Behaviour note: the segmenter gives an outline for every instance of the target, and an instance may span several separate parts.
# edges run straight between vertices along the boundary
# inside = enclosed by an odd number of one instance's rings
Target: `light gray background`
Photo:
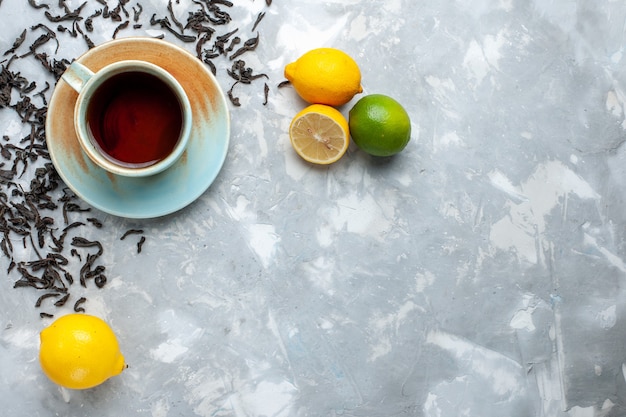
[[[116,331],[130,367],[123,374],[90,391],[60,391],[41,373],[37,359],[39,330],[48,323],[33,306],[39,292],[12,288],[15,277],[0,279],[0,403],[3,415],[88,415],[285,417],[290,416],[472,416],[625,416],[626,385],[622,368],[625,355],[625,154],[626,104],[625,41],[626,3],[612,0],[491,1],[335,0],[322,2],[238,0],[230,12],[244,39],[259,12],[267,13],[259,26],[260,46],[242,58],[257,71],[269,74],[269,103],[263,107],[263,80],[234,89],[243,106],[231,107],[232,137],[226,164],[211,188],[196,202],[178,213],[157,220],[129,221],[92,211],[106,226],[89,237],[103,241],[109,283],[105,288],[84,290],[87,312],[105,318]],[[308,166],[293,153],[286,133],[292,117],[305,105],[290,87],[278,89],[283,67],[307,50],[319,46],[334,46],[351,54],[362,67],[364,94],[384,93],[403,103],[412,118],[412,140],[403,153],[391,159],[373,159],[352,146],[343,159],[329,167]],[[43,13],[18,0],[3,0],[0,6],[0,49],[6,50],[23,29],[42,21]],[[121,31],[118,36],[164,34],[148,23],[151,14],[166,15],[166,1],[143,2],[142,29]],[[144,228],[147,240],[141,254],[118,239],[129,228]],[[59,58],[72,59],[85,51],[84,42],[60,36]],[[12,111],[0,110],[0,135],[17,136],[21,128]],[[12,70],[36,79],[46,77],[31,57],[13,62]],[[95,43],[110,39],[115,27],[96,22]],[[218,79],[225,91],[230,87],[227,60],[218,61]],[[173,7],[182,21],[195,6],[191,1],[182,0]],[[168,34],[166,39],[194,51]],[[357,99],[340,109],[346,114]],[[85,10],[102,7],[94,1]]]

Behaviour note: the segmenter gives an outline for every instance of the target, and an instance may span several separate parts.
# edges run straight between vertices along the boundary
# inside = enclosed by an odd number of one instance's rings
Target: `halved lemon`
[[[346,153],[349,143],[349,128],[347,120],[340,112],[331,106],[319,104],[313,104],[300,112],[294,117],[290,125],[289,132],[291,143],[295,151],[305,160],[312,163],[326,165],[337,161]]]

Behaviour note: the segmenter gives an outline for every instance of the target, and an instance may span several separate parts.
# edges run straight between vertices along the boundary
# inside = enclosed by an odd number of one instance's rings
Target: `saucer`
[[[189,205],[203,194],[216,178],[224,163],[228,149],[230,134],[230,120],[226,99],[216,79],[200,60],[180,47],[155,38],[134,37],[110,41],[93,48],[76,60],[94,71],[114,62],[122,60],[135,59],[151,62],[165,69],[177,79],[187,93],[193,111],[193,125],[188,146],[178,161],[166,171],[149,177],[137,178],[114,175],[93,164],[81,148],[76,137],[73,119],[74,109],[78,94],[62,79],[58,81],[48,107],[46,123],[46,140],[52,163],[67,186],[79,197],[94,207],[104,212],[125,218],[153,218],[170,214]]]

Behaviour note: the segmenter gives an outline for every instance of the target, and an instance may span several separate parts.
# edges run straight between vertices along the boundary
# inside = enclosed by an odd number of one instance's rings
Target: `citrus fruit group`
[[[125,366],[124,358],[120,351],[117,339],[113,331],[108,324],[98,317],[82,314],[68,314],[57,319],[40,333],[40,352],[39,359],[43,371],[53,382],[61,386],[72,389],[86,389],[99,385],[111,377],[121,373]]]
[[[337,110],[330,106],[319,104],[314,104],[305,108],[294,117],[289,128],[290,141],[295,151],[306,161],[318,164],[330,164],[341,158],[345,153],[349,144],[349,129],[347,119]]]
[[[361,84],[361,72],[356,62],[343,51],[333,48],[319,48],[308,51],[294,62],[287,64],[284,70],[284,74],[301,98],[312,104],[324,104],[332,106],[340,106],[351,100],[355,95],[363,91]]]
[[[371,94],[360,99],[349,112],[349,129],[353,140],[360,149],[373,156],[390,156],[398,153],[404,149],[410,140],[411,130],[410,117],[400,103],[388,96],[380,94]]]

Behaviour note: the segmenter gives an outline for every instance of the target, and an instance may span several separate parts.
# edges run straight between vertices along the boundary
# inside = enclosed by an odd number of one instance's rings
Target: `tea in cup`
[[[73,62],[61,77],[79,94],[74,110],[74,122],[77,137],[82,149],[94,163],[107,171],[117,175],[136,177],[154,175],[172,166],[184,152],[189,140],[192,124],[192,112],[189,100],[183,88],[173,76],[158,66],[148,62],[135,60],[127,60],[110,64],[95,72],[78,62]]]

